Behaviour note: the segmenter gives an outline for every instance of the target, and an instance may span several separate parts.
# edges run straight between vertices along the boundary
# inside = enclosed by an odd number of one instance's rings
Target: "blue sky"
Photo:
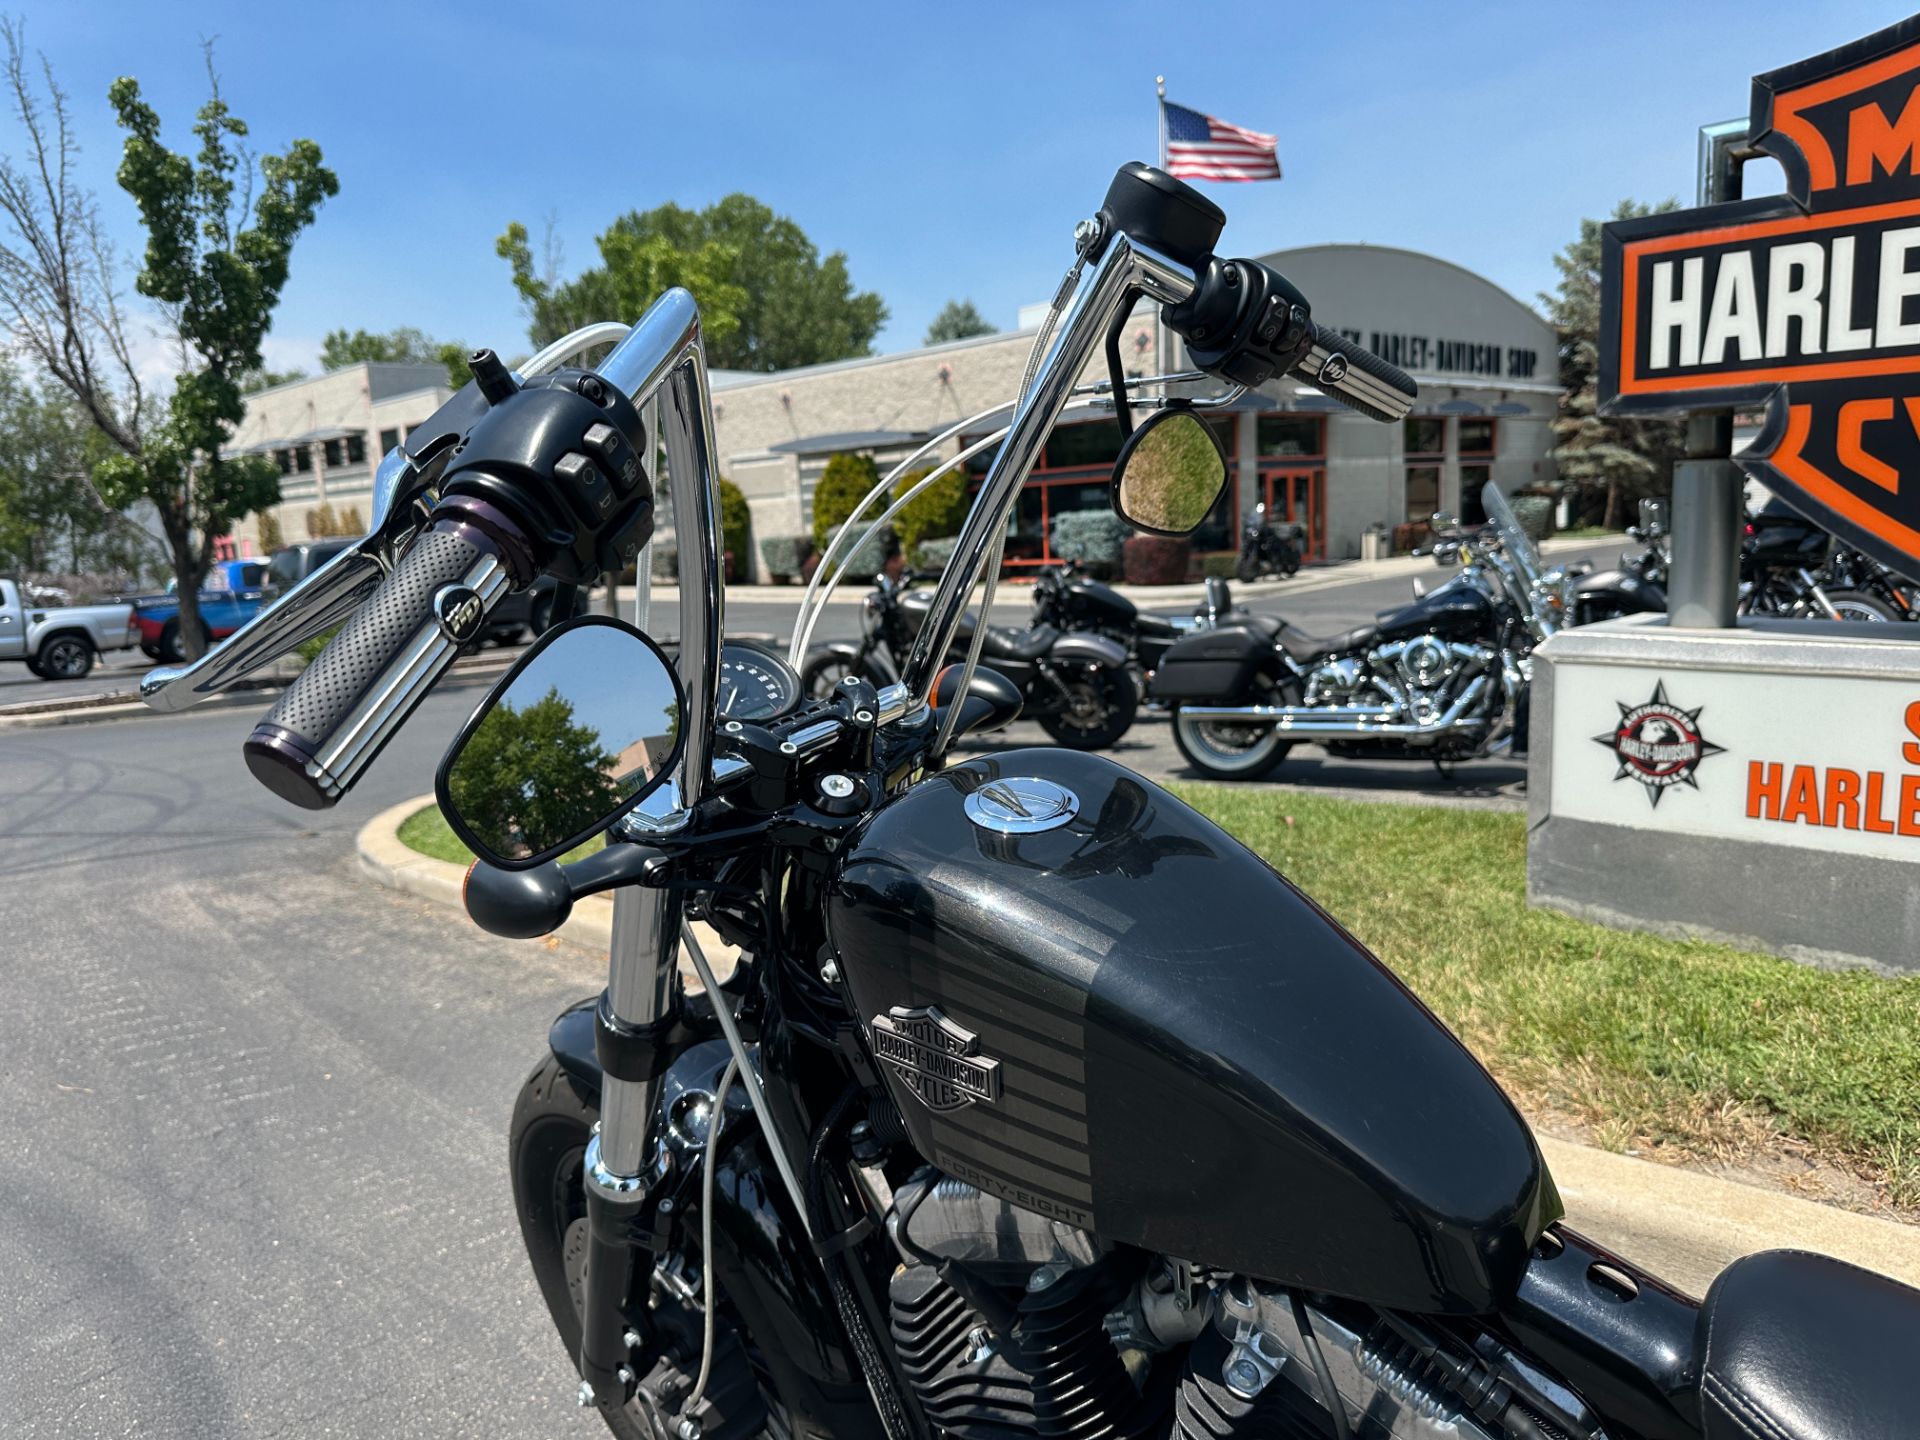
[[[1374,3],[1363,12],[1319,2],[1229,6],[1046,3],[955,5],[514,4],[339,0],[301,6],[246,0],[28,0],[21,14],[73,98],[87,174],[124,245],[140,243],[132,205],[112,181],[120,143],[103,97],[115,75],[137,76],[177,149],[192,149],[191,116],[206,93],[198,39],[216,37],[224,92],[262,147],[315,138],[343,184],[299,246],[268,354],[273,365],[309,363],[328,328],[405,325],[513,352],[526,326],[493,240],[509,220],[556,220],[568,275],[596,258],[592,239],[616,214],[672,200],[694,207],[745,189],[796,219],[824,250],[845,250],[856,285],[881,292],[893,311],[879,348],[911,348],[948,297],[970,296],[996,325],[1050,292],[1067,256],[1073,220],[1095,208],[1115,165],[1154,150],[1154,74],[1166,73],[1170,99],[1278,136],[1287,178],[1279,183],[1204,186],[1231,216],[1222,250],[1246,254],[1315,241],[1369,241],[1429,251],[1481,272],[1528,301],[1555,279],[1551,259],[1578,223],[1624,196],[1690,195],[1698,124],[1746,113],[1750,77],[1900,19],[1898,4],[1833,3]],[[0,146],[15,148],[11,117],[0,117]]]

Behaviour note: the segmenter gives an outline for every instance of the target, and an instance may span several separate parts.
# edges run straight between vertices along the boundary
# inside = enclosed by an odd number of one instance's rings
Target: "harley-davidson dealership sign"
[[[1920,579],[1920,16],[1850,45],[1753,80],[1750,143],[1781,163],[1788,188],[1780,195],[1608,224],[1604,229],[1599,398],[1604,413],[1630,415],[1765,405],[1764,431],[1737,460],[1782,497],[1853,545]]]

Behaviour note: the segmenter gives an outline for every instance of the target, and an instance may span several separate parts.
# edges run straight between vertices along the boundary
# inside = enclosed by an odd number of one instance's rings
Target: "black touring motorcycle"
[[[547,633],[480,708],[440,771],[441,805],[478,853],[465,904],[481,927],[515,937],[550,932],[583,894],[617,894],[607,990],[559,1017],[512,1116],[511,1180],[534,1272],[589,1404],[618,1435],[688,1440],[774,1436],[1231,1440],[1231,1436],[1820,1440],[1910,1433],[1920,1293],[1815,1255],[1777,1251],[1738,1261],[1699,1304],[1573,1233],[1529,1128],[1479,1064],[1370,953],[1237,841],[1167,793],[1097,755],[1041,748],[956,760],[954,742],[1014,718],[1019,693],[977,660],[945,661],[977,580],[990,580],[1016,495],[1061,414],[1111,405],[1131,435],[1116,469],[1114,504],[1142,529],[1179,533],[1199,523],[1225,479],[1222,457],[1194,412],[1288,371],[1386,421],[1408,408],[1412,381],[1312,322],[1305,297],[1263,264],[1214,255],[1222,212],[1160,170],[1129,164],[1088,222],[958,547],[897,684],[851,678],[824,701],[805,696],[789,663],[722,644],[714,436],[696,306],[670,291],[592,371],[561,366],[604,329],[568,338],[512,376],[489,351],[473,357],[475,380],[380,468],[380,528],[199,664],[149,677],[148,698],[171,710],[222,687],[294,639],[347,623],[245,743],[252,773],[294,804],[323,808],[350,787],[502,596],[545,573],[572,585],[629,563],[651,532],[653,446],[663,441],[682,554],[678,673],[638,629],[598,617]],[[1159,304],[1200,373],[1082,388],[1082,367],[1114,342],[1140,296]],[[1212,378],[1226,394],[1175,400],[1167,387]],[[702,988],[682,993],[683,952]]]

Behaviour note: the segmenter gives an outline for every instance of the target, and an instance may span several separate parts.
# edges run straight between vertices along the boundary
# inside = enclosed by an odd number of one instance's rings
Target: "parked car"
[[[272,599],[268,562],[258,558],[216,561],[211,567],[199,592],[200,622],[205,643],[225,638],[257,616]],[[152,658],[176,664],[187,657],[180,629],[178,599],[170,593],[167,597],[140,600],[134,607],[134,618],[139,628],[141,649]]]
[[[553,597],[557,585],[550,577],[542,576],[527,590],[506,596],[489,615],[487,638],[504,645],[540,635],[553,623]],[[355,542],[343,537],[292,544],[273,551],[268,561],[269,582],[277,595],[290,589]]]
[[[90,672],[99,653],[129,648],[140,639],[131,605],[123,603],[81,606],[37,604],[15,580],[0,578],[0,660],[21,660],[41,679],[79,679]]]

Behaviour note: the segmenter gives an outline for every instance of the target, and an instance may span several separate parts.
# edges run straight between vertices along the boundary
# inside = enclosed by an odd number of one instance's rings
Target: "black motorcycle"
[[[1181,801],[1103,757],[1047,747],[953,761],[953,743],[1018,715],[1020,689],[981,664],[985,630],[949,665],[973,588],[992,569],[1022,487],[1104,347],[1126,439],[1112,493],[1125,518],[1159,534],[1193,531],[1225,486],[1225,460],[1195,412],[1286,373],[1389,423],[1411,408],[1413,381],[1312,320],[1304,296],[1264,263],[1212,255],[1225,216],[1191,187],[1137,163],[1117,175],[1035,344],[1036,360],[897,684],[848,677],[820,700],[781,657],[723,646],[717,462],[697,307],[671,290],[592,371],[558,367],[605,332],[579,331],[511,374],[491,351],[473,357],[474,380],[391,455],[376,480],[376,530],[195,666],[148,676],[148,699],[173,710],[231,684],[299,640],[347,622],[245,742],[247,766],[279,796],[318,809],[345,795],[503,596],[543,572],[572,583],[633,563],[654,526],[650,457],[668,456],[681,563],[678,671],[641,631],[601,616],[576,619],[543,636],[473,715],[442,764],[436,788],[448,821],[478,854],[464,903],[485,930],[523,938],[552,932],[584,895],[616,895],[606,991],[560,1016],[514,1107],[509,1152],[517,1220],[580,1397],[617,1435],[655,1440],[1009,1440],[1448,1437],[1452,1440],[1810,1440],[1909,1433],[1920,1293],[1821,1257],[1784,1251],[1741,1259],[1697,1303],[1570,1230],[1535,1138],[1493,1079],[1377,959],[1257,856]],[[1296,684],[1346,659],[1381,688],[1426,668],[1472,667],[1448,709],[1503,685],[1484,650],[1499,603],[1461,582],[1401,641],[1372,626],[1308,655]],[[1134,417],[1110,337],[1145,295],[1221,391]],[[855,514],[884,512],[892,474]],[[683,994],[682,955],[702,986]]]
[[[1920,589],[1879,561],[1836,539],[1819,578],[1830,595],[1836,592],[1848,596],[1864,596],[1881,603],[1898,621],[1920,621]]]
[[[1907,618],[1905,610],[1864,588],[1834,584],[1835,578],[1859,579],[1861,568],[1842,560],[1840,572],[1829,572],[1832,538],[1829,533],[1776,498],[1748,516],[1740,556],[1738,614],[1889,623]]]
[[[1081,566],[1071,561],[1042,568],[1035,580],[1033,602],[1035,623],[1051,625],[1064,631],[1085,632],[1103,636],[1124,647],[1141,696],[1147,696],[1152,675],[1168,648],[1178,639],[1207,624],[1204,609],[1192,616],[1172,617],[1143,613],[1133,602],[1112,587],[1087,576]]]
[[[1169,648],[1156,674],[1151,695],[1172,704],[1175,744],[1192,769],[1213,780],[1254,780],[1280,763],[1297,741],[1312,740],[1341,758],[1450,761],[1525,744],[1525,703],[1533,646],[1564,624],[1566,576],[1543,569],[1537,553],[1495,486],[1487,484],[1484,496],[1492,523],[1476,530],[1459,530],[1447,516],[1435,516],[1441,562],[1467,561],[1457,577],[1369,624],[1330,636],[1312,636],[1278,617],[1249,616],[1196,633]]]
[[[1019,688],[1026,714],[1060,745],[1086,750],[1109,748],[1132,726],[1140,701],[1140,689],[1129,669],[1129,652],[1121,643],[1102,634],[1062,628],[1037,614],[1029,628],[984,625],[980,657]],[[898,580],[881,573],[862,605],[862,638],[857,642],[834,642],[814,648],[799,669],[806,695],[825,698],[849,675],[882,686],[894,683],[923,628],[936,594],[919,583],[929,578],[906,571]],[[953,641],[958,650],[974,639],[974,621],[968,616]]]
[[[1665,613],[1668,607],[1667,586],[1670,553],[1664,506],[1659,500],[1641,500],[1638,525],[1628,527],[1627,535],[1643,545],[1639,552],[1622,551],[1617,569],[1581,572],[1573,576],[1567,592],[1570,624],[1584,625],[1641,613]]]
[[[1243,582],[1252,582],[1270,574],[1286,578],[1296,573],[1300,567],[1305,535],[1304,527],[1291,523],[1274,524],[1269,520],[1266,503],[1260,502],[1252,508],[1242,525],[1240,548],[1236,562],[1236,577]]]

